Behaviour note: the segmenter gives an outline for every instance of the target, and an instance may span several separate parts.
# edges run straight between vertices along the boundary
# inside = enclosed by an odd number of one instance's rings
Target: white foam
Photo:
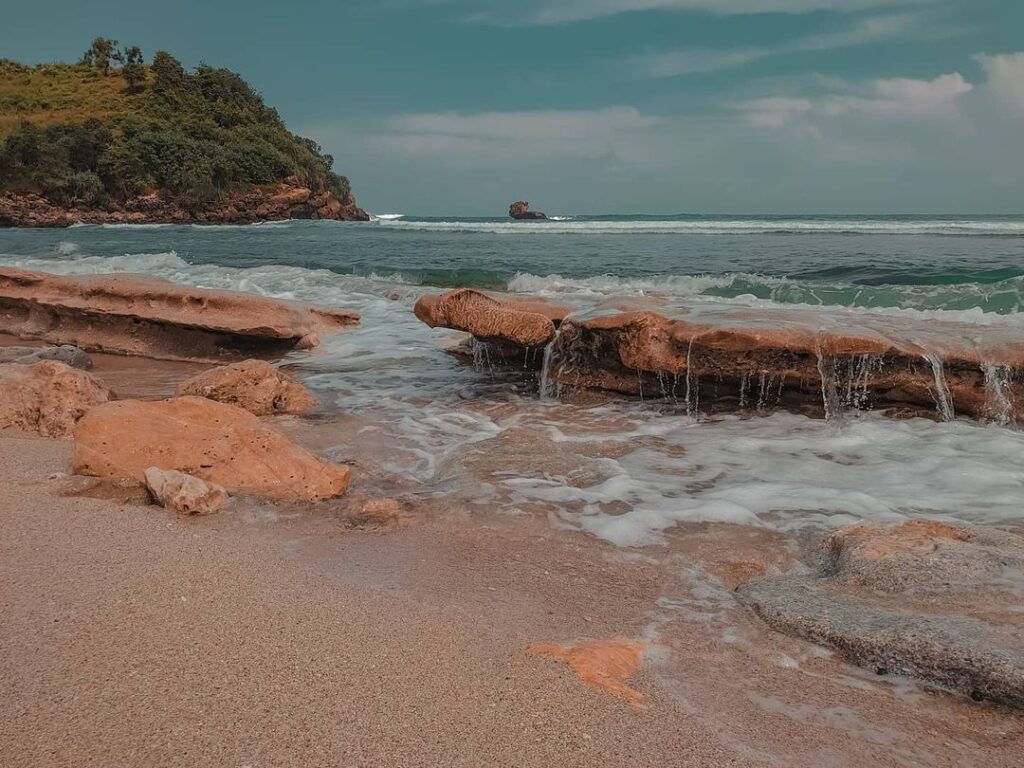
[[[939,423],[921,419],[895,421],[873,413],[840,425],[786,413],[757,418],[727,417],[700,422],[680,416],[634,414],[633,429],[584,438],[648,443],[621,458],[601,460],[608,477],[591,487],[577,488],[554,479],[506,481],[521,503],[530,500],[554,503],[562,519],[613,543],[626,547],[658,543],[666,530],[679,523],[709,521],[790,529],[844,525],[864,520],[892,522],[914,517],[999,523],[1024,518],[1024,433],[962,421]],[[551,439],[565,441],[584,439],[564,434],[562,425],[548,424]],[[620,405],[606,409],[608,424],[620,424],[625,410]]]
[[[824,219],[783,219],[759,218],[746,220],[721,218],[687,218],[581,219],[567,215],[541,220],[399,220],[378,222],[383,226],[405,229],[452,232],[473,232],[495,234],[645,234],[736,235],[781,233],[836,234],[937,235],[991,235],[1024,236],[1024,222],[1007,220],[950,219],[946,220]]]

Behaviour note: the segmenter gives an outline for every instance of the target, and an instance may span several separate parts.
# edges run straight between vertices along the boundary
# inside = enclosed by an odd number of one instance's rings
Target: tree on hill
[[[96,37],[89,49],[82,55],[81,63],[95,66],[103,70],[104,74],[109,74],[110,67],[112,62],[121,62],[123,58],[122,52],[118,50],[118,40]],[[141,58],[141,50],[139,53]]]
[[[137,46],[125,47],[121,53],[123,63],[122,70],[122,75],[127,83],[129,90],[136,90],[145,82],[146,76],[146,68],[144,64],[144,58],[141,49]]]

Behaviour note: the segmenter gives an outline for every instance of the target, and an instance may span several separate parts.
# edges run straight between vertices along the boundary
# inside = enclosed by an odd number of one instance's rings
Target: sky
[[[360,204],[372,212],[417,215],[503,215],[510,201],[524,198],[549,213],[1024,213],[1024,0],[418,0],[247,2],[178,0],[174,2],[52,1],[10,4],[0,27],[0,56],[28,62],[74,60],[96,35],[176,54],[188,67],[203,62],[240,72],[279,111],[292,131],[315,139],[336,158],[336,170],[349,176]]]

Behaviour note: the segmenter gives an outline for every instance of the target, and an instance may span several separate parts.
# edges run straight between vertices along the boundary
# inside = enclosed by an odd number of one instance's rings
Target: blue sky
[[[97,34],[140,45],[148,55],[162,47],[192,66],[202,61],[241,72],[281,113],[294,131],[314,138],[336,157],[337,169],[349,175],[361,203],[371,211],[434,215],[500,215],[511,199],[526,198],[549,213],[728,212],[1023,212],[1024,199],[1024,0],[559,0],[378,0],[374,2],[134,2],[60,0],[5,8],[0,55],[29,62],[74,59]]]

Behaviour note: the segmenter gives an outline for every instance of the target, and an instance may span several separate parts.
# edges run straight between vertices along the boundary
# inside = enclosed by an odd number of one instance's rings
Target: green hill
[[[159,52],[146,64],[137,48],[118,50],[115,41],[97,40],[79,63],[30,66],[0,59],[0,193],[11,195],[37,194],[53,205],[81,209],[113,209],[144,193],[159,193],[187,211],[198,211],[243,191],[287,181],[307,187],[313,194],[329,194],[354,208],[348,180],[332,171],[333,159],[314,142],[290,133],[279,116],[246,81],[232,71],[203,65],[189,72],[169,53]]]

